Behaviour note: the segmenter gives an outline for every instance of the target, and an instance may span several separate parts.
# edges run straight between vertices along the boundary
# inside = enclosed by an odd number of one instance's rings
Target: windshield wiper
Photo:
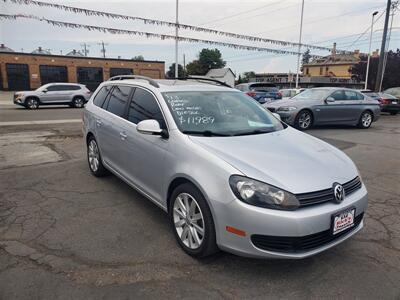
[[[240,132],[235,134],[232,135],[234,136],[238,136],[247,135],[260,134],[269,133],[275,131],[274,129],[255,129],[253,130],[244,132]]]
[[[182,131],[182,133],[187,134],[193,134],[207,136],[230,136],[229,134],[219,133],[208,130],[202,131],[190,131],[186,130],[188,131]]]

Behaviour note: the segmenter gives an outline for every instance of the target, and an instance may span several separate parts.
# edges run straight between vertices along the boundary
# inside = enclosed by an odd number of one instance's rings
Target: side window
[[[345,96],[345,100],[360,100],[359,97],[355,91],[345,90],[344,93]]]
[[[59,87],[56,85],[51,85],[47,87],[47,91],[59,91]]]
[[[111,93],[106,110],[118,116],[123,117],[125,112],[126,105],[129,99],[130,94],[132,90],[132,88],[127,86],[115,86]]]
[[[329,96],[331,97],[335,98],[333,99],[338,101],[342,100],[346,100],[342,90],[339,90],[334,92]]]
[[[97,106],[102,107],[103,104],[106,98],[112,87],[110,84],[109,86],[105,86],[101,88],[99,92],[98,92],[93,100],[93,103]]]
[[[156,100],[153,95],[149,92],[145,90],[140,88],[136,88],[135,92],[129,107],[128,114],[128,120],[135,124],[139,123],[140,121],[150,119],[154,119],[159,122],[162,129],[166,129],[166,125],[161,111]]]
[[[358,92],[356,92],[357,100],[364,100],[365,96],[364,98],[364,95]]]

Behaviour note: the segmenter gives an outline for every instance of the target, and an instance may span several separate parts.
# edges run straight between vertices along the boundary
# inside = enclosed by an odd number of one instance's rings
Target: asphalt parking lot
[[[308,132],[344,150],[357,164],[369,192],[369,207],[365,217],[365,227],[359,234],[335,248],[308,259],[291,261],[246,259],[225,253],[203,260],[196,260],[186,255],[178,246],[168,225],[167,216],[158,208],[116,177],[95,178],[89,173],[79,120],[83,110],[67,108],[48,108],[30,111],[2,102],[0,106],[0,299],[89,299],[110,298],[117,299],[150,298],[155,299],[168,297],[197,299],[236,298],[287,298],[400,299],[400,293],[400,116],[385,115],[368,130],[345,127],[316,128]],[[64,120],[66,123],[58,123],[51,120]]]

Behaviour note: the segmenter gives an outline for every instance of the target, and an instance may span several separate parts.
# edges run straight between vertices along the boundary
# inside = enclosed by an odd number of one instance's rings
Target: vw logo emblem
[[[341,203],[343,201],[345,197],[345,193],[344,189],[342,185],[338,183],[334,183],[333,185],[334,199],[336,203]]]

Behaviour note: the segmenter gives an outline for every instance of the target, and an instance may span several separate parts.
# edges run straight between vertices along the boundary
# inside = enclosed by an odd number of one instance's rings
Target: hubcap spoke
[[[182,243],[187,247],[191,249],[196,249],[200,247],[203,241],[205,232],[204,227],[204,221],[203,217],[202,212],[199,205],[192,195],[185,193],[180,193],[175,199],[173,207],[173,218],[175,229]]]

